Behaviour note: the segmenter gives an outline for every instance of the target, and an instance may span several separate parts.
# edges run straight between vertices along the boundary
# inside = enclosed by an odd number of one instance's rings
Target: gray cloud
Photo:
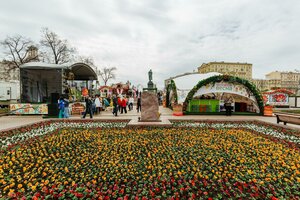
[[[263,78],[266,73],[275,70],[290,70],[299,69],[300,31],[300,2],[296,0],[283,1],[275,0],[189,0],[185,1],[181,0],[170,1],[152,0],[137,1],[133,0],[116,1],[90,0],[86,1],[74,0],[50,0],[46,1],[30,0],[25,1],[12,0],[2,2],[0,9],[0,38],[4,38],[8,35],[20,34],[29,37],[38,42],[40,38],[40,27],[48,27],[70,41],[78,50],[80,54],[92,56],[99,67],[106,66],[116,66],[118,70],[118,79],[124,82],[130,79],[136,86],[138,83],[147,84],[147,71],[152,67],[154,80],[159,86],[163,85],[163,80],[176,74],[194,70],[204,62],[217,61],[245,62],[252,63],[254,77]]]

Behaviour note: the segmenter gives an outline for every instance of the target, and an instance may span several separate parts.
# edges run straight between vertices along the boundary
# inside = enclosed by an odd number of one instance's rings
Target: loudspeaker
[[[60,94],[58,93],[51,93],[51,104],[55,104],[56,103],[57,105],[58,102],[59,97],[60,99]]]
[[[55,104],[47,104],[48,108],[48,116],[54,116],[58,117],[59,113],[58,104],[57,103]]]

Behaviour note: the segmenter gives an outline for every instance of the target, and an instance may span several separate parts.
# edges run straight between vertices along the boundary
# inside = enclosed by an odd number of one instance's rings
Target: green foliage
[[[176,101],[178,100],[177,89],[176,85],[174,81],[175,80],[171,80],[170,84],[167,87],[166,102],[167,107],[171,108],[172,110],[172,106],[170,101],[169,103],[169,96],[171,91],[173,91],[175,103],[179,103]]]

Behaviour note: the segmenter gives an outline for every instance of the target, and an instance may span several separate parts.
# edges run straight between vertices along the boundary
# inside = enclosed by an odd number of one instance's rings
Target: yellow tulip
[[[31,190],[34,191],[36,190],[36,186],[35,185],[31,187]]]

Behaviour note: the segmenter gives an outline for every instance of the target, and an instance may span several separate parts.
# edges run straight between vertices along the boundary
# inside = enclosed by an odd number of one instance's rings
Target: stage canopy
[[[59,94],[63,94],[66,87],[67,80],[90,81],[97,80],[97,75],[92,67],[84,63],[60,64],[52,64],[40,62],[30,62],[20,66],[20,73],[21,95],[21,102],[26,103],[44,103],[49,102],[52,93]]]
[[[20,66],[20,69],[42,70],[66,70],[70,71],[75,75],[74,80],[97,80],[97,75],[93,68],[88,65],[84,63],[63,64],[52,64],[40,62],[30,62]]]

